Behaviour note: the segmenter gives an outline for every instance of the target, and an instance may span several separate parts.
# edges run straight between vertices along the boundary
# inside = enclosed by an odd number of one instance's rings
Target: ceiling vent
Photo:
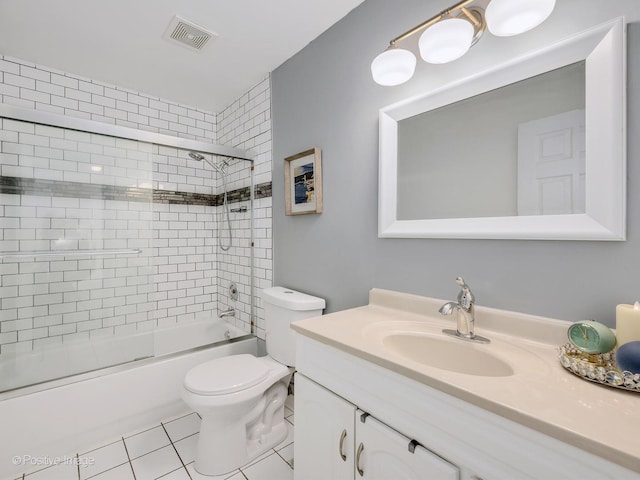
[[[212,37],[218,36],[213,32],[209,31],[198,25],[175,15],[164,34],[164,38],[196,51],[201,51]]]

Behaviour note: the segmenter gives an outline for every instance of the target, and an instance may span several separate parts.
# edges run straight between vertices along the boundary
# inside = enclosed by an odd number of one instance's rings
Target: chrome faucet
[[[233,308],[229,308],[229,309],[222,312],[219,312],[218,315],[221,318],[228,316],[235,316],[235,309]]]
[[[456,282],[461,288],[457,298],[457,302],[447,302],[440,307],[439,313],[443,315],[448,315],[455,311],[457,316],[457,330],[443,329],[444,333],[464,340],[482,343],[488,343],[491,341],[484,337],[476,335],[474,331],[475,327],[475,298],[469,287],[462,277],[457,277]]]

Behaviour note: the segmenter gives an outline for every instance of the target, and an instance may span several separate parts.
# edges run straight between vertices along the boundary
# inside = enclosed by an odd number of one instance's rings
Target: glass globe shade
[[[487,27],[492,34],[498,36],[511,36],[523,33],[534,28],[546,20],[553,10],[555,6],[556,0],[492,0],[486,8],[485,15]]]
[[[472,43],[474,34],[474,27],[469,21],[459,18],[451,18],[439,22],[431,26],[424,31],[419,40],[419,46],[421,57],[427,62],[434,64],[448,63],[457,59],[464,55],[469,49]]]
[[[374,81],[379,84],[385,86],[395,86],[406,82],[413,76],[416,65],[416,57],[410,51],[398,48],[388,48],[374,59],[371,65],[371,70]]]

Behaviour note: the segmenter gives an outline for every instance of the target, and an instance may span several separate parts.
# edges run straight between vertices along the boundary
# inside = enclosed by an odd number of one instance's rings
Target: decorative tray
[[[563,367],[583,379],[589,381],[616,388],[634,392],[640,392],[640,374],[634,374],[630,372],[620,370],[615,361],[615,353],[611,352],[604,354],[586,354],[582,352],[569,343],[559,347],[559,358]]]

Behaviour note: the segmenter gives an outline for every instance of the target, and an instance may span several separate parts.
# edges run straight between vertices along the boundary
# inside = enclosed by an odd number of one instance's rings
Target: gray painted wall
[[[640,25],[630,24],[628,36],[628,240],[624,242],[407,239],[381,239],[377,238],[378,112],[380,108],[529,51],[542,42],[547,43],[624,14],[629,22],[640,21],[640,1],[559,0],[553,15],[542,26],[520,37],[498,38],[488,34],[462,59],[447,65],[429,65],[420,61],[413,79],[400,87],[378,87],[370,77],[370,62],[396,36],[455,2],[451,1],[403,0],[401,9],[397,2],[368,0],[272,73],[272,110],[274,145],[273,196],[274,258],[274,283],[327,298],[327,313],[366,304],[370,287],[376,287],[453,300],[457,294],[454,278],[463,274],[481,305],[569,320],[594,318],[614,326],[616,303],[631,303],[640,297],[640,170],[638,163],[640,152]],[[283,158],[315,146],[322,149],[324,196],[323,214],[289,217],[284,215]],[[462,128],[474,128],[472,122]]]

